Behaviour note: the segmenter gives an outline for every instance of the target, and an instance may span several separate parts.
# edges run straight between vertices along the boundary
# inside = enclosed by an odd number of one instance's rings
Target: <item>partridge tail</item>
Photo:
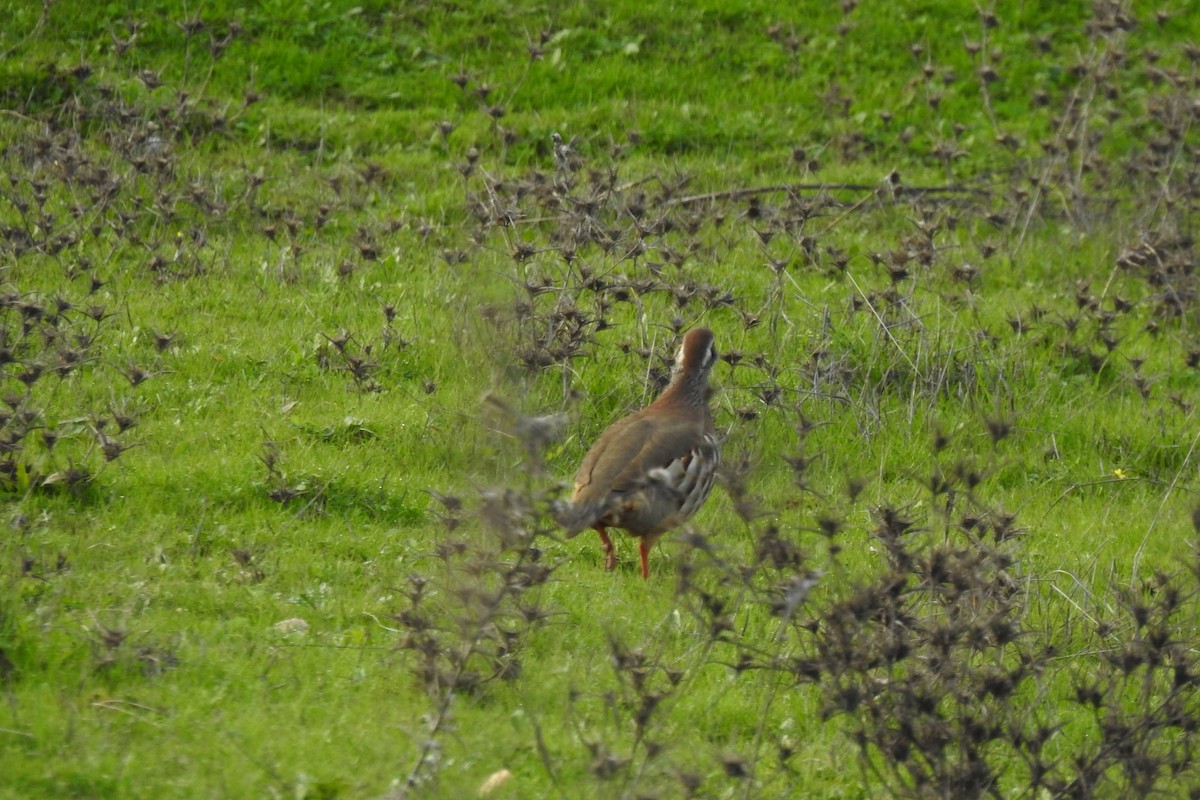
[[[587,502],[579,504],[569,501],[558,501],[553,506],[552,513],[556,522],[566,530],[565,538],[570,539],[582,532],[595,526],[604,512],[602,505],[594,502]]]

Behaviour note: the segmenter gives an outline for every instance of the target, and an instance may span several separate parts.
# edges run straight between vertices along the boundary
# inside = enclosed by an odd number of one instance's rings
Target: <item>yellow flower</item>
[[[1127,475],[1124,470],[1118,468],[1113,470],[1113,474],[1118,480],[1122,480],[1126,479]]]

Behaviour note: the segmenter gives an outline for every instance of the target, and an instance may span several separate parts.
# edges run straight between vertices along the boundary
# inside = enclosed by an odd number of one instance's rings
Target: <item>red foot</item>
[[[648,558],[649,548],[645,539],[641,539],[639,543],[639,549],[641,560],[641,568],[643,580],[648,580],[649,575],[648,562]]]

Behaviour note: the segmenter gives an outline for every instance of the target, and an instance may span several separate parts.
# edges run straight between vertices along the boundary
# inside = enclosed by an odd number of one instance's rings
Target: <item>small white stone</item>
[[[297,634],[302,635],[308,632],[309,626],[306,620],[299,618],[290,618],[278,622],[273,625],[273,629],[277,632],[285,634]]]
[[[478,792],[478,797],[486,797],[496,790],[506,784],[512,779],[513,775],[508,769],[504,768],[497,771],[490,775],[480,786]]]

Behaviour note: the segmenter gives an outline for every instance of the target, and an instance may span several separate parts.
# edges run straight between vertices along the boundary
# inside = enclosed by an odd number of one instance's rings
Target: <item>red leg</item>
[[[650,547],[645,538],[639,540],[639,549],[641,560],[641,564],[642,576],[644,580],[648,580],[649,575],[648,562],[648,555]]]
[[[614,545],[607,533],[604,525],[597,525],[595,528],[599,534],[606,556],[605,565],[605,569],[609,571],[614,570],[617,564],[617,559]]]

